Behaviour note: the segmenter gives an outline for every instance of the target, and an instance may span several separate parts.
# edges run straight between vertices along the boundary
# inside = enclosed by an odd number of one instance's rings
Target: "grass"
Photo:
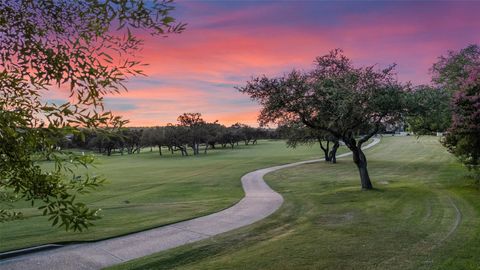
[[[350,157],[342,159],[336,165],[321,163],[300,166],[279,171],[267,175],[268,183],[285,197],[285,202],[275,214],[253,225],[206,240],[156,254],[113,267],[112,269],[311,269],[480,269],[480,191],[463,177],[467,172],[440,145],[436,137],[423,137],[419,139],[412,137],[386,137],[381,144],[366,151],[371,176],[376,189],[372,191],[361,191],[357,172]]]
[[[101,213],[103,218],[86,232],[79,233],[65,232],[61,229],[51,227],[46,218],[40,215],[39,211],[25,203],[16,203],[13,207],[22,211],[26,218],[22,220],[0,224],[0,251],[5,251],[48,243],[93,240],[125,234],[216,212],[233,204],[244,196],[239,178],[244,174],[255,169],[283,163],[320,157],[321,153],[318,145],[296,149],[286,148],[283,141],[260,141],[258,145],[240,146],[235,149],[220,149],[211,151],[206,155],[183,157],[166,153],[161,157],[155,152],[145,151],[140,154],[108,157],[99,156],[97,168],[90,171],[105,175],[110,181],[97,192],[79,198],[87,202],[89,206],[102,209]]]

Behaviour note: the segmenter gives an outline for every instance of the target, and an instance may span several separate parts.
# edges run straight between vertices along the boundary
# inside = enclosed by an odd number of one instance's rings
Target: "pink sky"
[[[254,2],[216,1],[179,1],[173,15],[180,21],[189,23],[184,33],[166,38],[146,38],[145,46],[139,54],[144,62],[150,64],[145,70],[149,77],[132,78],[127,84],[129,92],[106,97],[106,107],[130,120],[130,126],[142,126],[163,125],[170,122],[175,123],[177,116],[185,112],[200,112],[209,121],[217,120],[227,125],[239,122],[257,126],[256,118],[259,106],[240,93],[233,87],[242,85],[253,76],[267,75],[279,76],[293,68],[309,70],[315,57],[326,54],[331,49],[342,48],[357,66],[377,64],[380,68],[393,63],[397,64],[398,77],[401,81],[421,84],[430,83],[429,69],[439,56],[450,50],[457,50],[473,43],[480,43],[480,2],[453,2],[438,1],[418,2],[398,1],[390,2],[370,1],[366,2],[356,1],[325,2],[305,1]],[[60,95],[52,92],[51,100],[62,99]]]

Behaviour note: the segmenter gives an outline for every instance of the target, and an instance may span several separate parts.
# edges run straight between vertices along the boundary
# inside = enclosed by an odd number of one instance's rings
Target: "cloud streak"
[[[208,120],[219,120],[226,124],[241,122],[255,125],[259,107],[245,96],[236,91],[234,87],[242,85],[253,76],[265,75],[274,76],[281,75],[293,68],[302,69],[311,69],[314,58],[336,48],[343,48],[357,65],[368,65],[377,64],[380,68],[393,63],[398,64],[398,78],[418,84],[430,82],[428,70],[437,57],[451,50],[456,50],[473,43],[480,43],[480,20],[476,19],[480,11],[480,2],[409,2],[405,1],[383,2],[334,2],[312,1],[258,2],[210,1],[206,2],[180,1],[175,16],[181,21],[189,23],[184,33],[163,39],[155,39],[145,35],[145,47],[140,54],[143,61],[149,63],[145,70],[149,77],[131,79],[127,84],[129,92],[107,97],[107,107],[131,120],[131,126],[159,125],[176,121],[176,117],[185,112],[202,112]]]

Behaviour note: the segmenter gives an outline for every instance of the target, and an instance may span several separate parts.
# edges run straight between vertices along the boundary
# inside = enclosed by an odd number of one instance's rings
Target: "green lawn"
[[[320,146],[304,147],[295,150],[287,148],[283,141],[260,141],[258,145],[240,146],[235,149],[220,149],[211,151],[206,155],[183,157],[166,153],[161,157],[155,152],[146,151],[140,154],[108,157],[99,157],[97,168],[92,171],[102,173],[110,180],[100,191],[83,197],[92,207],[101,208],[103,217],[89,231],[81,233],[66,233],[62,229],[52,228],[46,218],[39,215],[38,211],[26,204],[18,203],[13,206],[24,211],[26,219],[14,222],[0,223],[0,251],[3,251],[55,242],[101,239],[154,227],[215,212],[230,206],[243,197],[240,178],[243,174],[256,169],[273,165],[321,157]]]
[[[326,269],[480,269],[480,191],[464,178],[466,171],[440,145],[436,137],[386,137],[381,144],[366,151],[371,175],[376,191],[360,191],[358,175],[350,157],[342,159],[337,165],[321,163],[300,166],[272,173],[267,176],[269,184],[284,196],[285,202],[279,211],[270,217],[253,225],[206,240],[129,262],[112,268],[115,269]]]

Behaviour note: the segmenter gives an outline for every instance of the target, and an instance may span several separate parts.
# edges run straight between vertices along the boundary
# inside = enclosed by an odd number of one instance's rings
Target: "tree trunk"
[[[198,155],[199,153],[199,143],[198,143],[194,141],[191,146],[193,153],[193,155]]]
[[[161,150],[162,146],[160,145],[158,145],[159,151],[159,155],[162,156],[162,148]]]
[[[324,153],[324,158],[326,162],[329,162],[330,161],[329,152],[329,142],[327,139],[327,143],[326,148],[323,146],[321,138],[317,138],[318,141],[322,150]]]
[[[355,148],[357,149],[351,149],[353,154],[353,160],[355,164],[356,164],[359,171],[362,189],[367,189],[365,190],[373,189],[373,186],[370,180],[367,167],[367,161],[365,156],[363,152],[360,148]]]
[[[330,162],[335,164],[336,162],[336,154],[337,150],[339,147],[339,141],[337,141],[339,140],[335,141],[329,154]]]

